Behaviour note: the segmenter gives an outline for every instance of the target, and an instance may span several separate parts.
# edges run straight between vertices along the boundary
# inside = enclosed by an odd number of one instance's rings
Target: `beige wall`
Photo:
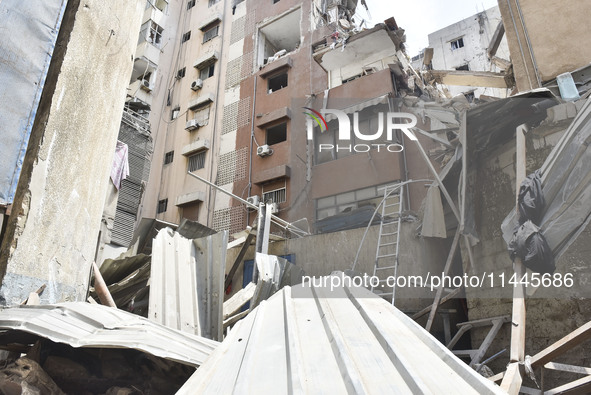
[[[540,78],[542,82],[554,79],[557,75],[574,70],[587,65],[591,62],[591,30],[587,28],[589,15],[591,8],[591,0],[566,0],[562,1],[540,0],[499,0],[499,5],[504,23],[518,88],[519,91],[524,91],[537,87],[536,74],[529,49],[525,29],[530,41],[533,54]],[[520,8],[523,18],[520,18]],[[518,37],[521,42],[521,49],[519,44]]]

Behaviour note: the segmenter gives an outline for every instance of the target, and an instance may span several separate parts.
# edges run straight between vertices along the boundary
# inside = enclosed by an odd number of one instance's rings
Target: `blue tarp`
[[[12,203],[15,193],[30,135],[64,12],[68,0],[1,0],[0,5],[0,24],[4,36],[0,43],[0,205]]]

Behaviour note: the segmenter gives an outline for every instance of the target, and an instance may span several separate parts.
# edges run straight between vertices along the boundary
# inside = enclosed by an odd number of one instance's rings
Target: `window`
[[[204,43],[211,40],[216,37],[218,36],[219,29],[219,25],[216,25],[204,31],[203,42]]]
[[[140,42],[144,40],[159,48],[161,47],[162,39],[163,28],[158,25],[153,21],[150,20],[143,24],[141,29],[140,36]]]
[[[454,40],[451,41],[451,49],[454,50],[464,47],[463,37],[458,39]]]
[[[178,70],[177,73],[177,74],[176,78],[179,79],[183,78],[185,75],[186,71],[186,67],[182,67],[184,68]]]
[[[172,109],[171,114],[171,120],[173,120],[177,118],[179,116],[180,112],[180,106],[176,106]]]
[[[166,212],[167,208],[168,199],[162,199],[164,200],[159,200],[158,203],[157,213],[159,214],[160,213]]]
[[[148,0],[146,3],[146,9],[152,7],[154,7],[163,12],[164,12],[167,6],[168,2],[167,0]]]
[[[174,155],[174,151],[170,151],[165,154],[164,165],[169,164],[173,162]]]
[[[191,36],[191,31],[187,32],[183,34],[181,43],[183,43],[189,40]]]
[[[188,0],[187,6],[187,10],[188,10],[194,7],[196,3],[196,0],[190,0],[189,2]]]
[[[269,23],[260,27],[257,32],[258,42],[258,48],[254,48],[257,55],[257,66],[263,66],[269,62],[269,58],[275,60],[287,53],[294,51],[299,47],[302,34],[300,27],[302,19],[302,11],[300,6],[298,8],[273,20]]]
[[[345,211],[351,210],[366,206],[370,206],[377,207],[383,198],[384,192],[383,188],[384,184],[379,186],[374,186],[356,190],[322,198],[316,200],[316,220],[318,220],[341,213]],[[389,185],[395,183],[394,181],[384,185]]]
[[[279,2],[281,0],[273,0],[273,4],[275,4]]]
[[[196,170],[204,168],[206,151],[202,151],[200,152],[192,155],[188,157],[188,172],[192,172]]]
[[[200,126],[205,126],[208,124],[210,111],[210,105],[209,105],[202,108],[197,109],[194,113],[194,117],[193,118],[197,120]]]
[[[288,86],[288,77],[287,72],[283,73],[275,76],[268,79],[268,93],[271,93],[281,89]]]
[[[469,65],[467,64],[454,68],[459,71],[463,70],[465,71],[469,71],[469,66]]]
[[[283,123],[266,129],[266,144],[271,145],[279,143],[287,140],[287,123]]]
[[[284,187],[279,189],[267,192],[263,192],[262,198],[263,202],[268,203],[282,203],[286,201],[286,188]]]
[[[199,78],[202,80],[204,80],[214,75],[214,64],[212,64],[210,65],[205,67],[201,69],[200,68]]]
[[[208,7],[210,7],[219,2],[221,0],[209,0]]]

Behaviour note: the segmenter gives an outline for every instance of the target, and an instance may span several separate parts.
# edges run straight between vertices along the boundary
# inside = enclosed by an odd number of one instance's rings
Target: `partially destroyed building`
[[[0,312],[1,390],[89,393],[332,392],[369,393],[586,393],[591,385],[589,344],[582,343],[591,337],[588,247],[591,216],[589,142],[591,115],[584,53],[558,59],[541,43],[542,15],[580,16],[587,8],[579,2],[565,11],[552,7],[542,10],[526,0],[499,2],[502,24],[487,14],[476,18],[474,35],[488,38],[487,59],[497,56],[511,62],[502,72],[415,70],[404,50],[405,32],[393,16],[372,27],[362,25],[355,11],[366,1],[138,1],[105,9],[97,2],[66,2],[41,15],[29,6],[6,0],[0,4],[7,25],[13,16],[43,27],[32,39],[45,49],[19,66],[36,69],[14,84],[30,94],[19,99],[27,111],[0,113],[15,140],[4,148],[10,161],[3,161],[0,199],[7,216],[0,257],[4,306]],[[470,83],[501,79],[511,93],[507,98],[452,96],[446,85]],[[3,51],[21,60],[23,41],[2,43]],[[501,54],[496,47],[506,31],[510,54]],[[100,76],[90,72],[84,56],[91,56]],[[15,67],[1,70],[0,79],[19,74]],[[456,42],[469,31],[450,34],[446,46]],[[93,77],[81,82],[80,70]]]

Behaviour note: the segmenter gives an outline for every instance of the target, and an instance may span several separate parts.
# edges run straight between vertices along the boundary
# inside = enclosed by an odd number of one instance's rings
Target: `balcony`
[[[140,62],[141,63],[142,61],[151,63],[155,65],[159,65],[158,64],[160,53],[160,49],[159,49],[147,41],[144,41],[137,45],[135,59],[136,63]],[[140,67],[145,65],[140,63]],[[137,68],[137,64],[133,66]]]
[[[156,8],[150,6],[146,8],[144,14],[142,18],[142,25],[146,22],[150,20],[152,20],[157,24],[161,26],[162,26],[164,17],[164,15],[162,11]]]
[[[128,96],[135,97],[141,101],[146,103],[151,106],[153,98],[151,92],[150,94],[151,89],[143,85],[141,80],[137,80],[128,86]]]

